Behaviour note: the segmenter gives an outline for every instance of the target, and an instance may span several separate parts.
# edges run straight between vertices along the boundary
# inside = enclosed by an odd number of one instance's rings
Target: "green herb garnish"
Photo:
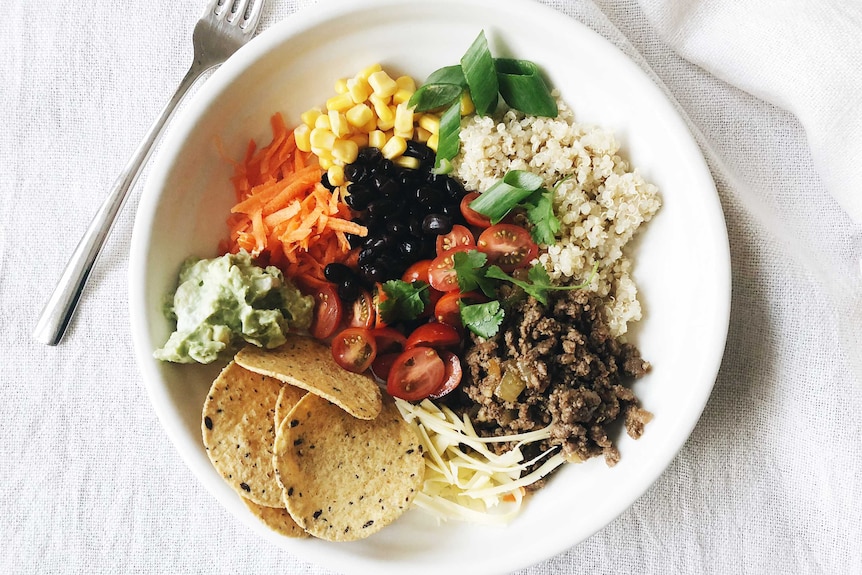
[[[497,105],[499,89],[495,65],[484,32],[482,30],[461,59],[461,65],[477,114],[484,116],[494,111]]]
[[[444,160],[450,162],[457,154],[460,148],[460,141],[459,137],[461,116],[460,111],[460,100],[453,103],[442,115],[440,121],[438,145],[436,155],[435,168],[440,168],[443,164]]]
[[[521,288],[529,295],[533,297],[542,304],[547,305],[547,291],[564,291],[569,290],[582,289],[589,286],[598,268],[598,262],[596,262],[589,278],[581,284],[564,286],[554,285],[543,265],[539,263],[535,264],[529,269],[527,277],[529,281],[520,280],[511,276],[495,265],[490,266],[487,270],[486,277],[500,280],[507,281]]]
[[[487,255],[477,250],[469,250],[464,252],[457,252],[453,254],[453,268],[456,272],[459,288],[462,293],[479,289],[488,297],[495,297],[495,282],[491,281],[486,275],[485,265],[487,262]]]
[[[486,339],[492,337],[498,332],[504,317],[504,311],[501,306],[499,301],[494,300],[486,303],[467,305],[460,301],[459,302],[460,315],[462,324],[475,334]]]
[[[408,102],[408,106],[415,107],[415,111],[420,112],[424,112],[438,109],[448,105],[455,101],[459,101],[463,90],[462,86],[452,83],[426,83],[416,90]]]
[[[504,219],[507,214],[515,207],[541,187],[542,179],[537,175],[521,170],[510,170],[503,178],[491,186],[470,203],[469,207],[475,211],[488,217],[493,225]]]
[[[384,296],[378,304],[378,309],[382,320],[386,323],[392,323],[403,320],[412,320],[418,318],[430,303],[430,297],[428,292],[429,284],[418,280],[409,283],[398,279],[386,281],[381,286]]]
[[[500,95],[509,106],[527,115],[551,117],[557,117],[558,109],[556,102],[540,74],[537,66],[531,61],[503,58],[499,58],[494,61],[498,82]]]

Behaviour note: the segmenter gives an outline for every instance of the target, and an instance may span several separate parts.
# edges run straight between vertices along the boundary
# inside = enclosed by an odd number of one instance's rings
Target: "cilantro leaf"
[[[483,338],[490,338],[498,332],[504,317],[504,311],[501,306],[499,301],[494,300],[486,303],[467,305],[460,301],[459,302],[460,313],[462,324],[475,334]]]
[[[526,214],[529,221],[532,224],[531,233],[532,238],[539,244],[550,245],[556,242],[556,235],[560,230],[560,222],[554,213],[553,204],[553,198],[554,192],[551,190],[540,189],[535,192],[525,200]]]
[[[533,297],[542,304],[547,305],[547,285],[539,284],[535,284],[531,282],[520,280],[509,275],[496,265],[491,265],[486,272],[486,277],[507,281],[521,288],[529,295]],[[541,264],[535,264],[531,270],[531,272],[537,267],[541,267]]]
[[[490,281],[486,276],[486,270],[483,268],[487,261],[487,255],[477,250],[470,250],[465,252],[457,252],[453,254],[453,269],[456,271],[459,288],[461,292],[466,292],[479,289],[488,297],[494,297],[496,292],[494,282]]]
[[[387,281],[380,286],[384,296],[379,298],[378,309],[383,321],[387,323],[392,323],[401,320],[412,320],[417,318],[430,303],[430,298],[427,283],[417,280],[410,283],[398,279]]]

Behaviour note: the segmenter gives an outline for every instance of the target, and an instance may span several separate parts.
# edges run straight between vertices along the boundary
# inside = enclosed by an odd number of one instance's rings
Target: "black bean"
[[[329,281],[333,283],[340,283],[349,279],[353,279],[354,275],[353,271],[346,265],[338,263],[328,263],[324,269],[324,277]]]
[[[410,233],[409,228],[406,222],[401,221],[397,220],[391,220],[387,223],[386,228],[389,233],[397,237],[404,236]]]
[[[443,198],[441,191],[429,186],[422,186],[417,192],[417,201],[424,206],[438,206]]]
[[[386,198],[375,200],[369,203],[367,207],[368,212],[373,218],[391,216],[395,211],[396,207],[394,202]]]
[[[350,164],[344,167],[344,174],[347,181],[354,182],[360,182],[365,183],[368,179],[369,171],[363,164]]]
[[[453,222],[461,216],[460,205],[458,204],[444,204],[440,209],[440,213],[444,214],[452,218]]]
[[[442,186],[445,185],[445,180],[449,178],[442,174],[437,174],[433,172],[428,172],[425,176],[425,181],[430,184],[434,185],[438,185]]]
[[[354,248],[360,245],[364,242],[364,238],[361,236],[349,233],[345,233],[345,236],[349,243],[352,248]]]
[[[398,245],[398,249],[400,254],[406,257],[409,256],[416,256],[421,251],[422,245],[419,239],[413,237],[402,240]]]
[[[332,184],[331,184],[329,180],[328,173],[324,172],[323,176],[321,178],[321,184],[327,189],[331,191],[332,191],[337,187]]]
[[[367,147],[360,150],[358,154],[358,158],[359,160],[371,163],[372,162],[378,162],[382,158],[382,154],[378,148],[371,147]]]
[[[422,225],[422,229],[425,234],[432,235],[440,235],[449,233],[451,230],[453,225],[450,217],[439,213],[433,213],[426,216],[423,220]]]
[[[422,161],[427,161],[434,158],[435,152],[425,144],[414,140],[408,140],[406,149],[403,155],[409,157],[414,157]]]
[[[360,291],[360,287],[355,279],[352,277],[338,284],[337,291],[338,295],[341,300],[349,302],[355,301],[359,295]]]
[[[358,258],[358,263],[361,269],[363,265],[376,261],[377,254],[373,249],[365,248],[359,251]]]
[[[447,195],[451,200],[460,201],[466,192],[462,185],[456,180],[450,177],[447,177],[444,184]]]

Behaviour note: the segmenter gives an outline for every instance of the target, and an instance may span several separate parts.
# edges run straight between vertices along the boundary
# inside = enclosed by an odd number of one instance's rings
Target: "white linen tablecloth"
[[[733,302],[726,354],[710,402],[684,449],[648,493],[602,531],[560,556],[521,572],[532,575],[559,573],[862,573],[862,94],[862,5],[856,0],[801,1],[669,0],[551,0],[547,3],[605,36],[649,72],[679,105],[711,166],[726,216],[732,256]],[[57,347],[42,346],[29,337],[37,317],[75,244],[114,180],[183,75],[191,56],[190,34],[204,0],[154,0],[138,3],[15,0],[5,7],[0,45],[0,524],[0,573],[325,573],[265,543],[222,509],[185,467],[155,418],[133,359],[127,311],[127,258],[136,199],[131,198],[94,272],[67,338]],[[304,0],[268,0],[261,29],[312,3]]]

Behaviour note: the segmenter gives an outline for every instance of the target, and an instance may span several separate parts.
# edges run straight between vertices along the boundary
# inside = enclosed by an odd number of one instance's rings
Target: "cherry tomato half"
[[[330,338],[341,323],[343,311],[343,307],[335,286],[329,283],[322,283],[316,287],[312,293],[315,300],[315,305],[312,324],[310,330],[313,337],[320,340],[324,340]]]
[[[453,268],[454,263],[453,256],[456,253],[469,251],[475,247],[463,246],[455,248],[437,256],[432,262],[429,269],[429,282],[431,287],[442,292],[454,291],[459,289],[456,272]]]
[[[392,365],[387,378],[387,391],[391,396],[396,397],[409,401],[417,401],[427,397],[441,386],[446,373],[446,366],[437,351],[428,347],[419,346],[404,351],[397,357]]]
[[[459,224],[455,224],[449,233],[437,236],[436,241],[436,253],[439,255],[454,248],[464,246],[475,246],[475,240],[471,231],[466,227]]]
[[[410,265],[404,273],[401,278],[403,282],[411,283],[414,281],[422,281],[428,284],[429,278],[429,271],[432,260],[428,259],[420,260]]]
[[[382,382],[386,382],[392,366],[401,353],[399,351],[394,353],[378,353],[371,365],[371,374],[377,379]]]
[[[410,349],[414,347],[421,346],[430,347],[438,350],[456,346],[460,343],[461,339],[459,332],[453,327],[443,323],[431,322],[419,326],[407,337],[405,349]]]
[[[459,302],[463,300],[466,305],[487,301],[487,298],[479,292],[475,291],[465,292],[452,291],[445,294],[441,297],[435,306],[434,315],[436,321],[460,329],[462,325]]]
[[[331,346],[333,358],[340,367],[351,372],[362,373],[370,367],[376,356],[377,352],[376,341],[370,330],[364,328],[352,327],[339,332],[333,339]]]
[[[387,327],[372,329],[371,334],[375,337],[378,353],[388,353],[395,352],[399,353],[406,347],[406,336],[395,328]]]
[[[488,263],[497,265],[506,272],[510,272],[517,268],[525,266],[537,256],[538,246],[532,239],[529,232],[525,228],[511,224],[497,224],[488,228],[481,233],[477,242],[477,249],[488,256]]]
[[[463,196],[460,205],[460,209],[463,216],[470,225],[482,228],[488,228],[491,224],[490,219],[486,216],[477,212],[468,206],[468,205],[480,195],[478,192],[471,192]]]
[[[443,381],[438,389],[431,393],[429,397],[433,399],[437,399],[446,395],[458,387],[461,381],[463,372],[460,360],[456,354],[447,351],[443,351],[439,353],[445,365],[445,373]]]
[[[372,296],[368,291],[363,289],[360,294],[354,302],[352,306],[351,313],[348,323],[349,327],[373,328],[375,321],[375,311]]]

